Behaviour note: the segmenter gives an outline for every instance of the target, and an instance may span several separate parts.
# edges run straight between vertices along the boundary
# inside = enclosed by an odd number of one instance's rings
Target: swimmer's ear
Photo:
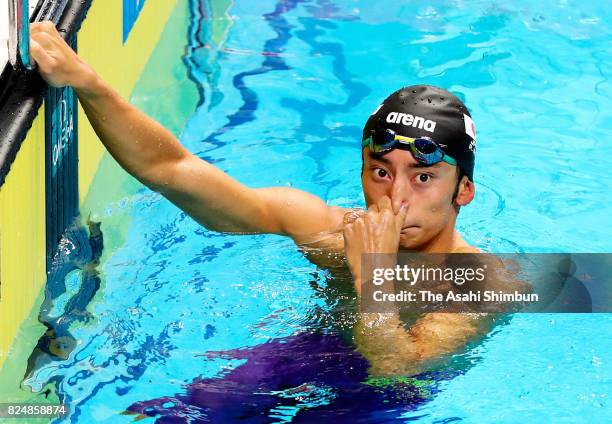
[[[457,194],[454,201],[457,206],[464,206],[470,203],[474,199],[475,193],[475,187],[474,182],[470,181],[468,177],[464,175],[461,180],[458,187]]]

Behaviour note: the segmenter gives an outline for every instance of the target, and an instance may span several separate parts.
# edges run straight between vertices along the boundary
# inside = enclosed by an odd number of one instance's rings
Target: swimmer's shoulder
[[[469,244],[460,236],[458,232],[455,232],[454,246],[450,253],[485,253],[476,247]]]
[[[294,241],[307,259],[319,267],[331,270],[345,267],[344,260],[344,243],[343,232],[345,215],[352,210],[339,207],[330,207],[328,211],[328,219],[325,226],[325,230],[312,234],[304,234],[293,237]]]
[[[483,251],[473,246],[468,245],[466,246],[460,246],[455,248],[450,252],[453,253],[484,253]]]
[[[328,212],[327,221],[320,232],[309,234],[303,234],[293,237],[297,245],[305,251],[313,253],[324,254],[337,254],[342,256],[344,252],[344,245],[343,230],[346,224],[352,222],[366,212],[362,209],[356,208],[346,208],[334,206],[329,206]]]
[[[342,232],[344,225],[344,216],[352,210],[336,206],[328,206],[326,213],[325,219],[320,221],[317,225],[305,226],[300,234],[294,234],[293,238],[296,244],[300,246],[305,246],[323,248],[337,248],[338,240],[342,239]],[[312,232],[313,227],[318,229]]]

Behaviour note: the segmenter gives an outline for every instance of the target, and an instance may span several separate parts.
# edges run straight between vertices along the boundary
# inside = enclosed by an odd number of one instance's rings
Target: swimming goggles
[[[395,148],[410,150],[416,160],[421,163],[427,165],[433,165],[441,161],[446,162],[451,165],[457,165],[457,162],[452,158],[444,153],[442,149],[445,145],[438,144],[432,139],[428,137],[411,138],[398,135],[391,129],[380,128],[372,130],[371,136],[362,141],[362,147],[368,147],[372,152],[379,153],[387,152]]]

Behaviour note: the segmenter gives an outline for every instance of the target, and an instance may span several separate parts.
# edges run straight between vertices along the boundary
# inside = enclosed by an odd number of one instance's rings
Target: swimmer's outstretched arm
[[[90,122],[99,138],[110,153],[124,169],[151,189],[159,192],[208,229],[227,232],[274,233],[290,236],[297,240],[300,236],[326,231],[342,222],[342,213],[340,208],[329,207],[318,197],[298,190],[282,187],[251,189],[232,178],[219,169],[192,154],[164,127],[127,102],[67,45],[51,23],[36,23],[31,25],[31,53],[43,78],[52,86],[72,86]]]

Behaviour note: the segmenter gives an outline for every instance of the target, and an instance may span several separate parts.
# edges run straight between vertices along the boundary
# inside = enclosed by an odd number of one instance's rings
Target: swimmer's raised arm
[[[159,192],[204,226],[215,231],[283,234],[298,238],[302,234],[311,234],[328,230],[342,216],[338,208],[330,208],[318,197],[298,190],[281,187],[261,189],[251,189],[232,178],[219,169],[192,154],[164,127],[127,102],[67,45],[51,23],[36,23],[31,25],[31,53],[43,78],[52,86],[72,86],[90,122],[99,138],[110,153],[124,169],[148,187]]]

